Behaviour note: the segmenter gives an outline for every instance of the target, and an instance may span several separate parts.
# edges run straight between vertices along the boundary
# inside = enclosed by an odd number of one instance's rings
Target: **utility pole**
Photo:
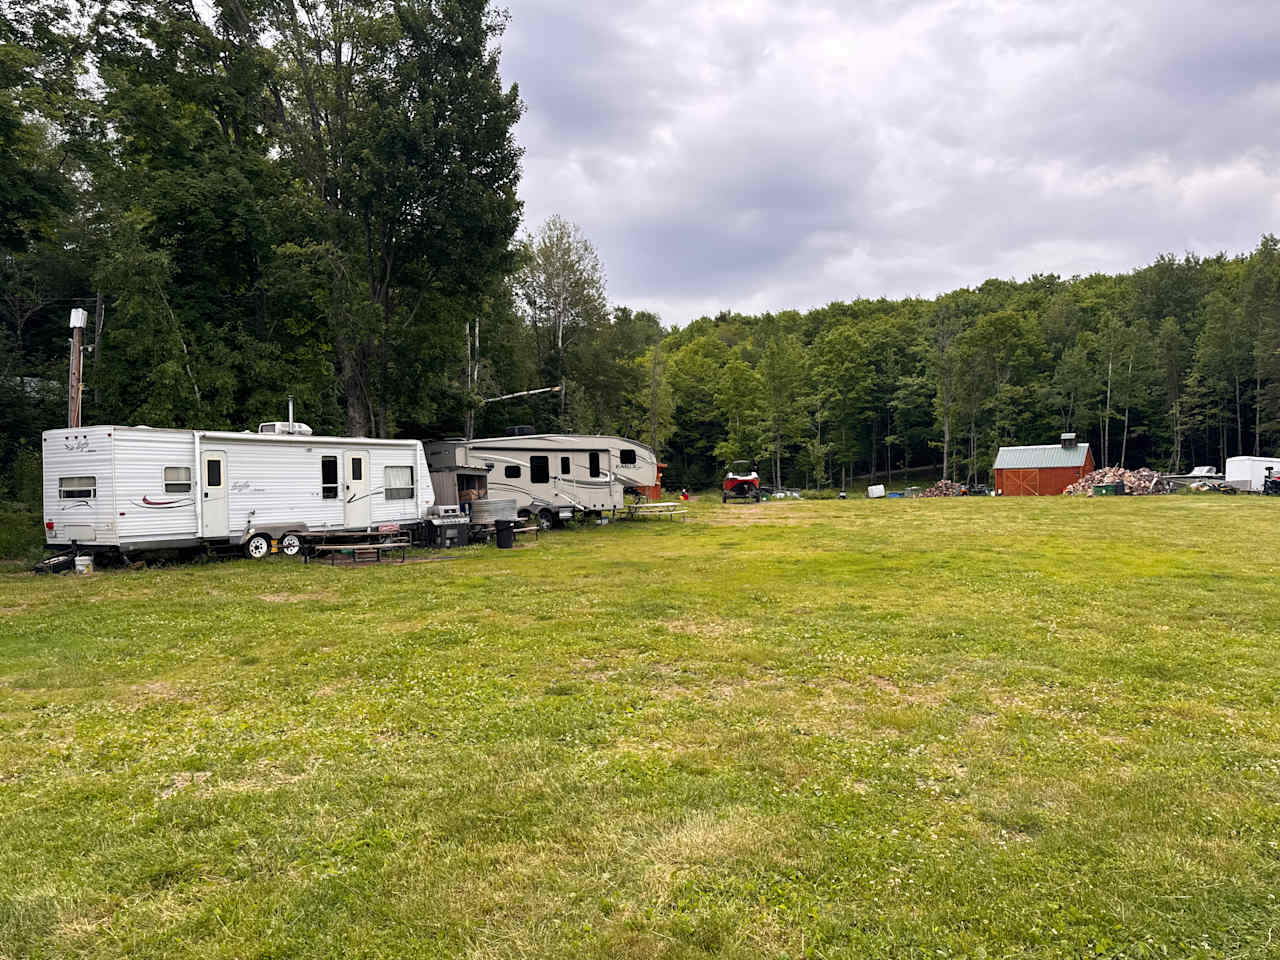
[[[465,337],[467,352],[466,374],[468,398],[474,394],[478,388],[480,341],[480,325],[478,317],[474,322],[474,333],[471,320],[467,321],[467,325]],[[469,406],[465,414],[464,431],[466,440],[472,440],[474,434],[475,410]]]
[[[68,428],[81,427],[81,402],[83,382],[83,333],[87,320],[87,314],[85,310],[77,308],[71,311],[69,324],[72,331],[68,393]]]

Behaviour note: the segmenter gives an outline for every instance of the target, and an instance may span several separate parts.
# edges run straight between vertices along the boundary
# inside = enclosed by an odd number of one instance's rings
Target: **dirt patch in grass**
[[[312,592],[289,593],[278,593],[258,595],[258,599],[268,603],[298,603],[310,601],[329,602],[340,599],[339,594],[333,591],[310,591]]]
[[[740,621],[719,619],[667,618],[658,620],[658,624],[670,632],[712,639],[730,635],[740,636],[745,629]]]
[[[180,771],[173,776],[167,784],[158,791],[159,798],[167,799],[188,788],[197,787],[207,782],[213,774],[209,771]]]
[[[811,526],[818,521],[812,516],[792,514],[772,505],[739,506],[732,509],[727,508],[709,517],[698,518],[698,522],[711,526],[723,527],[750,526],[765,524],[779,526]]]
[[[771,847],[776,852],[779,839],[793,832],[782,818],[766,816],[742,807],[694,812],[668,825],[666,829],[648,841],[639,855],[648,861],[645,871],[646,882],[657,892],[665,890],[677,874],[686,870],[700,868],[716,869],[728,864],[749,860],[758,867],[771,858],[768,854]]]
[[[151,700],[186,701],[190,698],[182,694],[174,684],[164,681],[149,681],[149,682],[134,684],[129,687],[130,692],[136,695],[139,699]]]

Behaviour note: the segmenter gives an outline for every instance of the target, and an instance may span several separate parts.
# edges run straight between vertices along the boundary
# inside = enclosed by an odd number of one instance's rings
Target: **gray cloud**
[[[517,133],[526,150],[522,192],[531,229],[556,212],[578,223],[601,252],[612,301],[660,310],[666,321],[682,324],[705,311],[804,308],[854,296],[926,295],[997,276],[1127,270],[1167,251],[1247,251],[1280,216],[1280,172],[1275,165],[1280,127],[1280,21],[1269,3],[1070,0],[1049,4],[983,0],[904,0],[854,4],[782,2],[585,4],[556,0],[513,0],[503,59],[504,77],[518,83],[529,110]]]

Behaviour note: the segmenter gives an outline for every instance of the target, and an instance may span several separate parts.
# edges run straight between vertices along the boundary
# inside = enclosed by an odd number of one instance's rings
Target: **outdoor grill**
[[[432,547],[459,547],[467,545],[470,519],[457,505],[442,505],[435,508],[438,512],[428,518],[429,542]]]

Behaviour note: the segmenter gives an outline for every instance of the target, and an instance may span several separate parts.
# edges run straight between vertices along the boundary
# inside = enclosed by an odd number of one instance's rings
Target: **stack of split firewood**
[[[1119,467],[1110,467],[1096,470],[1065,488],[1065,494],[1093,496],[1093,487],[1098,486],[1124,483],[1124,493],[1134,495],[1143,495],[1168,492],[1166,486],[1155,471],[1145,467],[1132,471]]]
[[[923,491],[919,496],[924,497],[947,497],[962,496],[968,494],[965,485],[946,480],[941,480]]]

